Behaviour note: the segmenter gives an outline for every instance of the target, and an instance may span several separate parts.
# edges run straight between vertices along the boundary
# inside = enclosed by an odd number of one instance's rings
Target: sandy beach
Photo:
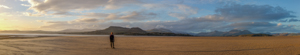
[[[0,40],[0,55],[296,55],[300,54],[300,37],[166,37],[162,36],[158,37],[146,36],[116,36],[115,39],[116,39],[115,44],[116,49],[110,49],[109,36],[63,36],[61,37],[49,37],[37,38],[15,39],[4,39]]]

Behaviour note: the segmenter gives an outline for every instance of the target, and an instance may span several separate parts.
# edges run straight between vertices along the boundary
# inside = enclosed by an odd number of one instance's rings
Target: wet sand
[[[4,39],[0,40],[0,55],[296,55],[300,54],[300,37],[162,37],[164,36],[159,37],[143,36],[144,37],[136,36],[128,37],[120,36],[115,37],[115,49],[110,49],[109,36],[98,36],[100,37],[94,36],[70,36],[66,37],[50,37],[22,39]]]

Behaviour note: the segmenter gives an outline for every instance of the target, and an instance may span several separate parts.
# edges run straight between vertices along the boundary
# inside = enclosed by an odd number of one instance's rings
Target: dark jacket
[[[110,35],[110,41],[113,42],[114,42],[114,35]]]

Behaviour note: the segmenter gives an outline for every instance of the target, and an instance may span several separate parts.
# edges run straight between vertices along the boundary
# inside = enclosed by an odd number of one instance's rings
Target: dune
[[[296,55],[300,54],[300,37],[181,37],[151,36],[115,36],[115,49],[111,49],[109,45],[109,40],[108,36],[65,36],[63,37],[49,37],[37,38],[15,39],[6,39],[0,40],[0,55]]]

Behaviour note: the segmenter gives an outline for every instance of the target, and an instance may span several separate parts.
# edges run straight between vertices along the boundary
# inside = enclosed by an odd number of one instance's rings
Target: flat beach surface
[[[300,54],[300,37],[166,37],[162,36],[158,37],[146,36],[115,36],[115,50],[110,48],[109,36],[66,36],[64,37],[49,37],[37,38],[15,39],[0,39],[0,55],[296,55]]]

